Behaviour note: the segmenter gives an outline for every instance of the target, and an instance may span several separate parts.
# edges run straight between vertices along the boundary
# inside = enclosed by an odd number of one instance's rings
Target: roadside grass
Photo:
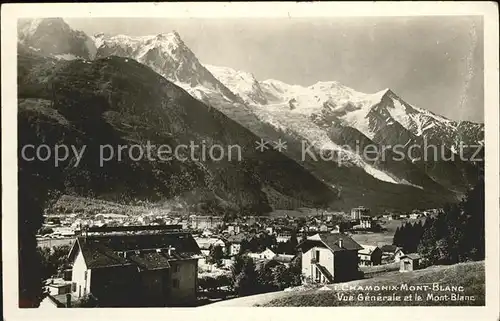
[[[256,306],[275,307],[330,306],[485,306],[485,272],[484,261],[463,263],[449,266],[434,266],[426,269],[405,273],[391,272],[369,279],[359,280],[346,283],[348,285],[363,286],[364,290],[341,290],[338,285],[329,285],[330,291],[320,291],[316,290],[290,294],[290,295],[272,300]],[[462,286],[464,291],[449,291],[417,290],[413,291],[403,290],[399,287],[403,283],[409,286],[426,285],[431,285],[437,283],[442,286]],[[447,295],[451,297],[452,292],[465,296],[474,297],[474,301],[468,300],[454,300],[449,299],[435,300],[428,298],[429,294],[441,296]],[[370,296],[371,298],[382,297],[400,296],[401,300],[384,301],[370,300],[361,300],[360,297]],[[377,286],[398,286],[398,290],[367,290],[366,287]],[[355,297],[350,301],[343,301],[339,299],[339,294]],[[403,302],[403,297],[412,294],[412,300]],[[415,300],[415,296],[421,296],[422,301]],[[340,290],[335,290],[336,286]]]

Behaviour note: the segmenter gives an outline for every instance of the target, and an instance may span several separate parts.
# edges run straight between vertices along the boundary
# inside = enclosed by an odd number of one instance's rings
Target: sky
[[[308,86],[320,81],[337,81],[360,92],[372,93],[389,88],[408,103],[434,112],[454,120],[484,121],[484,99],[483,78],[484,60],[483,23],[480,17],[464,16],[430,16],[426,17],[345,17],[319,18],[253,18],[223,19],[121,18],[65,19],[71,27],[85,32],[90,35],[101,32],[109,34],[124,34],[132,36],[152,35],[176,30],[202,63],[224,66],[253,73],[258,80],[275,79],[288,83]]]

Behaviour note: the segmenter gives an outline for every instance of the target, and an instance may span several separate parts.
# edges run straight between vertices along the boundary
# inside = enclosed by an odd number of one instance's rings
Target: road
[[[40,247],[51,247],[56,246],[67,245],[71,246],[74,240],[74,238],[59,238],[61,239],[53,238],[45,238],[43,239],[37,239],[37,245]]]
[[[202,306],[199,308],[208,308],[213,307],[217,308],[222,307],[251,307],[257,304],[262,304],[270,301],[274,299],[283,297],[292,294],[292,292],[276,291],[277,292],[272,292],[243,297],[221,301],[215,303]]]

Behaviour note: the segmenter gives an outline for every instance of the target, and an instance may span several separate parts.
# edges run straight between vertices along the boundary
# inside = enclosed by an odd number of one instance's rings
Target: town
[[[305,285],[317,285],[335,283],[357,279],[384,271],[411,271],[419,268],[419,254],[406,253],[402,247],[392,243],[395,231],[408,222],[420,222],[441,213],[441,208],[407,213],[385,213],[377,215],[361,205],[348,212],[319,211],[315,215],[293,216],[285,212],[275,216],[243,216],[229,221],[221,216],[192,215],[175,213],[131,216],[122,214],[102,213],[93,215],[73,214],[47,215],[37,237],[39,247],[47,256],[58,255],[59,265],[53,267],[44,284],[45,297],[40,306],[48,307],[107,306],[197,306],[235,297],[271,291],[291,289]],[[245,284],[244,271],[249,265],[259,276],[259,284]]]

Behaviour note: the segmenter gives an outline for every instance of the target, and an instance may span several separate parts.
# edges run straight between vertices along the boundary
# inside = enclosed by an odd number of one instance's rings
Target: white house
[[[272,259],[282,264],[287,267],[290,266],[290,265],[292,261],[295,257],[295,255],[282,254],[278,254]]]
[[[238,234],[229,236],[227,239],[226,246],[228,254],[232,256],[239,254],[241,249],[241,243],[246,239],[246,235],[244,233],[240,233]]]
[[[335,227],[329,232],[332,233],[339,233],[341,232],[340,227],[339,225],[335,225]]]
[[[205,269],[211,270],[212,268],[211,264],[207,263],[207,259],[210,253],[211,248],[216,246],[220,246],[224,252],[225,247],[225,243],[222,239],[214,237],[197,237],[199,238],[195,238],[195,240],[199,247],[201,251],[203,257],[199,259],[199,265]]]
[[[203,237],[199,238],[195,238],[196,241],[201,250],[208,250],[212,247],[219,246],[223,248],[225,247],[225,243],[222,239],[215,237]]]
[[[228,233],[232,233],[236,234],[240,233],[240,226],[238,225],[228,225],[227,227],[227,231]]]
[[[263,259],[270,260],[276,257],[276,253],[274,253],[271,249],[267,248],[265,248],[267,249],[259,253],[250,253],[247,255],[255,259]]]
[[[239,243],[231,243],[229,249],[229,255],[233,256],[239,254],[239,253],[241,249],[241,244]]]
[[[290,241],[291,237],[291,233],[280,233],[276,235],[276,242],[279,243],[285,243],[289,241]]]
[[[320,283],[330,283],[355,279],[358,274],[358,250],[363,249],[360,245],[347,235],[342,233],[319,233],[308,238],[298,245],[302,253],[302,271],[305,278],[311,282]]]
[[[402,249],[394,245],[384,245],[381,247],[382,253],[382,257],[386,260],[390,261],[399,262],[401,257],[405,254]]]
[[[362,249],[358,251],[359,263],[362,266],[369,266],[380,265],[381,263],[382,255],[382,251],[379,247],[370,245],[362,245],[363,249]]]

